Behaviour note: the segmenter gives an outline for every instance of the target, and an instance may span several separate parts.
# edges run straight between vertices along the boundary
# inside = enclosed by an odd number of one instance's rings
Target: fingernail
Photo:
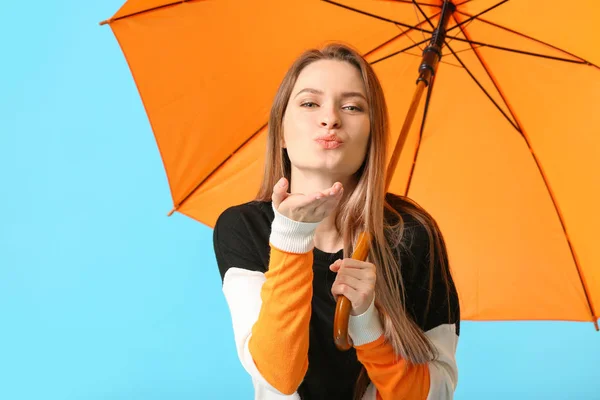
[[[281,178],[278,182],[278,186],[283,187],[285,186],[285,182],[284,178]]]

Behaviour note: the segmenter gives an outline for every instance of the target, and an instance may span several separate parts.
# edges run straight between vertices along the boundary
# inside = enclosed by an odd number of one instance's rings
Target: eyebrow
[[[343,92],[342,94],[342,98],[355,97],[360,97],[366,101],[367,101],[366,97],[360,92]],[[301,94],[306,92],[315,94],[319,95],[323,95],[324,93],[323,91],[311,88],[305,88],[298,92],[295,97],[299,96]]]

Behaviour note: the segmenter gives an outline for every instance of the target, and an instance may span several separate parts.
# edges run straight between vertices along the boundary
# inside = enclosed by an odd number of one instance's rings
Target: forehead
[[[365,93],[364,83],[359,70],[348,62],[333,60],[320,60],[310,64],[303,69],[297,79],[293,92],[295,93],[307,87],[310,87],[318,90],[335,92],[350,91]]]

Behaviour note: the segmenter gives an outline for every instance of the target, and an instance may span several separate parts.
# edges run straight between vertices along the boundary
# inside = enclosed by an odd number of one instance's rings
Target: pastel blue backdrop
[[[119,9],[121,0],[91,1],[60,0],[49,2],[4,1],[0,29],[0,191],[0,400],[139,400],[252,399],[251,382],[236,357],[230,320],[213,254],[211,229],[181,215],[165,216],[171,207],[167,183],[155,142],[130,72],[110,28],[97,23]],[[600,399],[600,336],[590,323],[544,322],[496,323],[464,322],[458,352],[460,379],[456,399]]]

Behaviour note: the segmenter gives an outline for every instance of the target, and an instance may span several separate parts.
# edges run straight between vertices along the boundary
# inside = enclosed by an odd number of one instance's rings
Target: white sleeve
[[[458,381],[458,369],[455,356],[458,341],[458,337],[455,324],[443,324],[425,332],[437,350],[438,354],[437,359],[429,363],[430,377],[430,388],[427,400],[452,400]]]
[[[232,267],[226,273],[223,282],[223,291],[230,310],[237,353],[243,367],[250,375],[257,391],[264,388],[281,396],[282,399],[299,399],[298,394],[287,395],[283,394],[266,381],[257,368],[250,353],[248,345],[252,332],[252,327],[258,319],[262,304],[261,295],[261,289],[266,279],[262,272],[254,271]]]
[[[458,338],[455,324],[442,324],[426,332],[425,333],[434,346],[438,354],[437,358],[428,364],[430,375],[430,385],[427,400],[451,400],[453,399],[458,379],[458,370],[455,355],[457,346]],[[355,317],[351,316],[349,323],[349,334],[355,345],[362,345],[377,340],[383,332],[383,328],[373,304],[372,303],[368,310],[362,315]],[[371,384],[363,399],[370,399],[375,400],[376,396],[376,390]]]

